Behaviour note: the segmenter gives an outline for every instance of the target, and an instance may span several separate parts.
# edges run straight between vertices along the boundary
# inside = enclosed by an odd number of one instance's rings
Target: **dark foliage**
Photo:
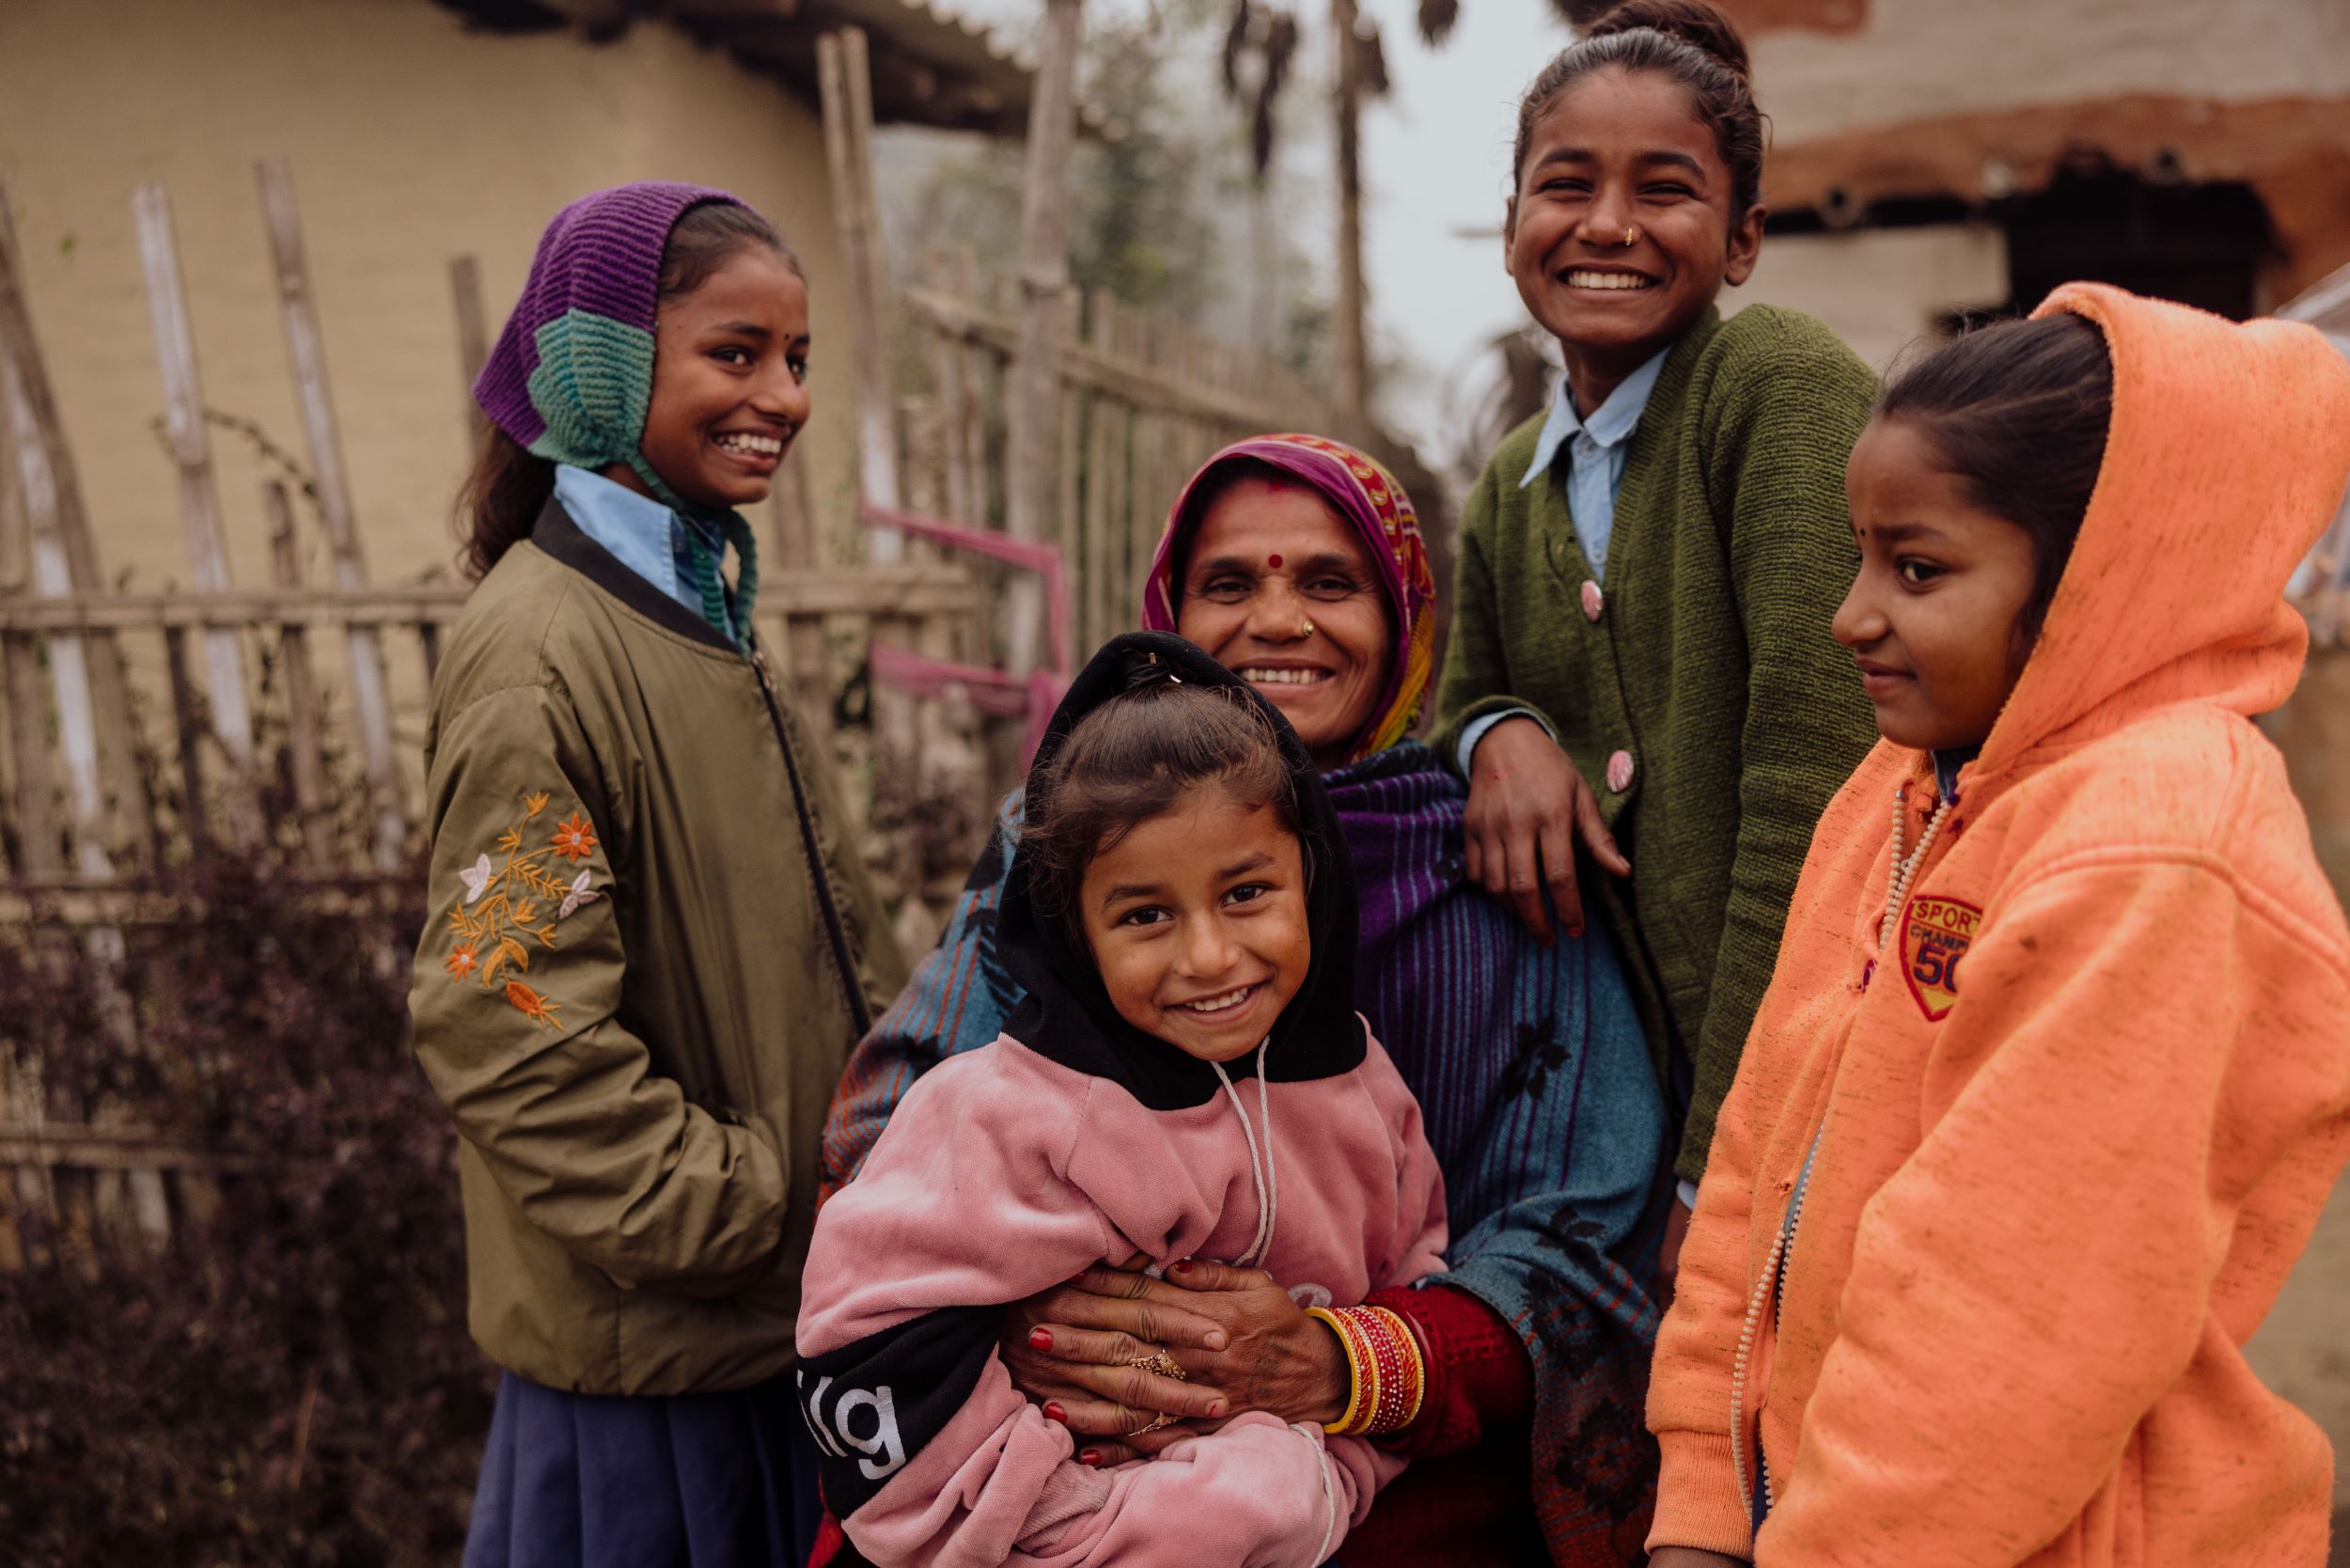
[[[226,1155],[227,1169],[168,1177],[173,1235],[158,1251],[137,1246],[118,1184],[60,1168],[51,1213],[14,1195],[0,1237],[16,1255],[0,1278],[0,1556],[25,1568],[424,1564],[455,1560],[489,1411],[492,1372],[468,1341],[452,1137],[407,1047],[405,993],[419,900],[394,913],[326,914],[264,866],[220,863],[188,875],[170,891],[202,901],[205,920],[132,928],[113,962],[100,938],[39,927],[0,936],[0,1043],[21,1094],[33,1061],[52,1121],[139,1125]]]
[[[1289,80],[1302,35],[1294,13],[1270,6],[1252,6],[1248,0],[1237,0],[1228,24],[1223,54],[1223,79],[1227,96],[1246,107],[1250,128],[1253,178],[1261,191],[1267,180],[1276,140],[1276,105]],[[1253,53],[1257,62],[1253,84],[1244,81],[1244,63]]]

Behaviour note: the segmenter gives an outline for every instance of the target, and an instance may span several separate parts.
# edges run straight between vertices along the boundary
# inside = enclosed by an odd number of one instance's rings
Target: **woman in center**
[[[1659,1310],[1652,1284],[1667,1204],[1665,1106],[1613,949],[1603,932],[1544,947],[1464,873],[1461,780],[1431,749],[1405,738],[1431,681],[1434,588],[1411,501],[1390,474],[1360,450],[1307,434],[1239,441],[1210,458],[1180,494],[1140,595],[1147,625],[1177,632],[1241,676],[1290,722],[1319,769],[1356,877],[1360,943],[1353,998],[1417,1098],[1443,1171],[1450,1236],[1445,1274],[1374,1293],[1427,1350],[1428,1386],[1418,1416],[1383,1437],[1411,1466],[1341,1549],[1347,1568],[1444,1562],[1450,1568],[1609,1565],[1640,1560],[1656,1458],[1643,1420],[1647,1366]],[[1078,1463],[1106,1468],[1183,1437],[1183,1424],[1125,1440],[1162,1413],[1202,1418],[1213,1403],[1305,1421],[1343,1406],[1353,1383],[1349,1347],[1308,1309],[1314,1282],[1213,1263],[1152,1279],[1107,1256],[1079,1279],[999,1312],[1000,1348],[1015,1386],[1075,1435]],[[942,1061],[994,1042],[1025,993],[998,941],[1008,878],[1027,849],[1023,796],[1012,794],[939,944],[852,1057],[827,1124],[822,1164],[828,1187],[852,1180],[911,1086]],[[1133,1364],[1163,1352],[1186,1374],[1181,1383]]]

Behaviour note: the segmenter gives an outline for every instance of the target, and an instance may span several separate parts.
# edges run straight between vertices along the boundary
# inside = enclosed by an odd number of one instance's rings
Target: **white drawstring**
[[[1272,1121],[1265,1072],[1265,1058],[1270,1041],[1269,1033],[1258,1049],[1257,1073],[1260,1093],[1260,1112],[1263,1126],[1263,1142],[1261,1155],[1257,1133],[1222,1062],[1211,1062],[1241,1121],[1249,1150],[1256,1192],[1260,1204],[1260,1215],[1256,1236],[1247,1251],[1237,1261],[1240,1267],[1257,1267],[1270,1251],[1277,1212],[1277,1169],[1274,1159]]]
[[[1313,1561],[1318,1567],[1329,1558],[1339,1521],[1339,1496],[1331,1471],[1334,1460],[1327,1450],[1322,1433],[1302,1423],[1293,1423],[1292,1429],[1314,1443],[1317,1450],[1318,1467],[1325,1501],[1325,1532]]]

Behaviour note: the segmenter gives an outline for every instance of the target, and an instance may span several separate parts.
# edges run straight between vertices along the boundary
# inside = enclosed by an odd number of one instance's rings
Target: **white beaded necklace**
[[[1890,854],[1891,869],[1886,909],[1879,925],[1877,949],[1880,955],[1891,945],[1913,879],[1925,859],[1953,803],[1946,798],[1937,804],[1916,848],[1904,857],[1908,786],[1905,782],[1897,790],[1892,809]]]

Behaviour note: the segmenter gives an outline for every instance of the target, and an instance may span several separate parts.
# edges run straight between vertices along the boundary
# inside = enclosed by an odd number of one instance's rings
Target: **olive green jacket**
[[[1821,811],[1875,741],[1874,720],[1848,653],[1832,640],[1829,622],[1857,567],[1844,493],[1844,466],[1874,397],[1873,376],[1826,326],[1801,313],[1756,305],[1726,321],[1712,310],[1669,353],[1628,448],[1602,591],[1595,596],[1558,471],[1522,488],[1543,420],[1537,416],[1507,437],[1480,476],[1465,512],[1450,643],[1438,696],[1440,755],[1455,760],[1463,726],[1486,713],[1531,705],[1550,720],[1635,870],[1627,885],[1584,862],[1578,881],[1616,938],[1662,1073],[1694,1074],[1676,1171],[1700,1178],[1715,1121],[1774,964],[1789,902]]]
[[[903,966],[812,749],[759,663],[614,559],[552,504],[532,535],[489,572],[456,624],[435,680],[428,734],[429,914],[410,997],[417,1056],[458,1127],[474,1338],[503,1367],[549,1387],[600,1394],[663,1394],[747,1387],[791,1367],[801,1268],[813,1222],[821,1128],[847,1052],[903,981]]]

